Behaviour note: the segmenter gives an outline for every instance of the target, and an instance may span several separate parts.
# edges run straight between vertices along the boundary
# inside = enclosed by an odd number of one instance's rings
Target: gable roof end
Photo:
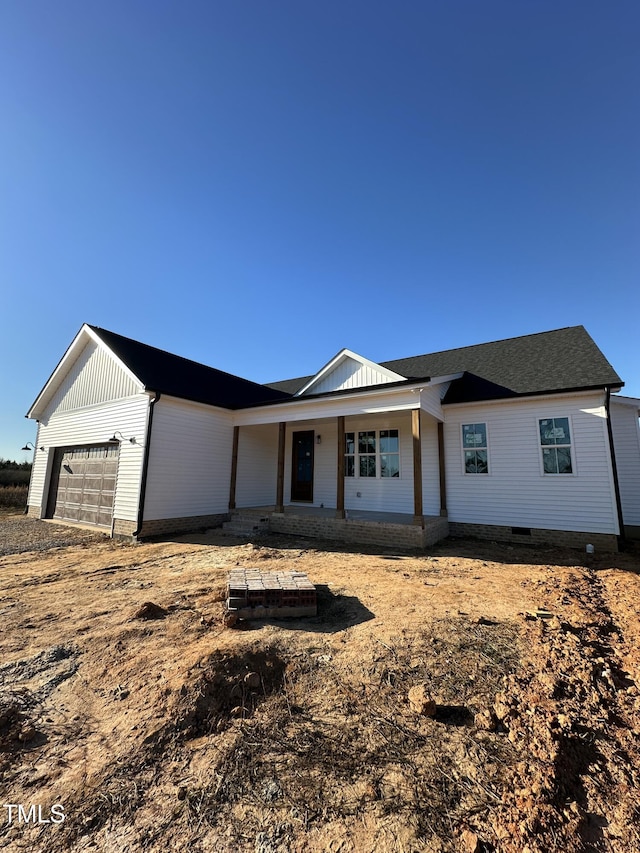
[[[351,361],[357,364],[361,367],[368,368],[372,375],[376,376],[380,380],[375,384],[383,384],[386,382],[393,382],[404,381],[405,377],[348,349],[344,348],[339,352],[299,389],[296,392],[296,396],[305,394],[313,389],[313,387],[319,384],[343,363]]]

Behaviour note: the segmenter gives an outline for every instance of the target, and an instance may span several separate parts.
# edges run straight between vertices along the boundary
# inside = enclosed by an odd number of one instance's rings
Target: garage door
[[[56,450],[51,485],[47,516],[56,519],[94,525],[101,527],[111,527],[118,461],[119,445],[100,445],[98,446],[69,448]]]

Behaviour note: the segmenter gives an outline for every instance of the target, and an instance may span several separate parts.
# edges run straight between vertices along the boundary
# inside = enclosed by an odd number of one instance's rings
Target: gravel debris
[[[31,551],[44,551],[54,548],[105,541],[106,533],[81,528],[55,524],[31,518],[22,514],[0,514],[0,556],[15,554]]]

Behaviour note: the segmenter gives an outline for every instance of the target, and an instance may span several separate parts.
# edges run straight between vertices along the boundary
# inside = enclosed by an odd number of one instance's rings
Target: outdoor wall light
[[[317,445],[320,445],[321,443],[321,436],[319,433],[316,437],[316,441]]]
[[[38,449],[32,442],[27,442],[24,447],[21,448],[21,450],[27,451],[31,450],[35,451],[36,450],[44,451],[45,450],[44,446],[40,446]]]
[[[136,439],[134,435],[127,440],[120,431],[116,430],[113,435],[108,441],[108,443],[113,444],[115,443],[118,444],[125,441],[129,441],[132,444],[136,444]]]

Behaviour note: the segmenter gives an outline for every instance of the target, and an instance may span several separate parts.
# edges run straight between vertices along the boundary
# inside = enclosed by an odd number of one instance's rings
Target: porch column
[[[285,454],[286,426],[286,422],[280,422],[279,426],[278,447],[277,480],[277,490],[275,512],[284,513],[284,476]]]
[[[336,518],[345,519],[344,486],[345,462],[345,416],[337,416],[337,472],[336,495]]]
[[[236,507],[236,489],[237,471],[238,455],[239,433],[239,426],[235,425],[233,429],[232,459],[229,500],[229,510],[234,510]]]
[[[448,513],[447,506],[446,483],[445,468],[444,433],[443,422],[438,422],[437,426],[438,442],[439,470],[440,502],[440,516],[447,517]]]
[[[420,409],[415,409],[411,411],[412,421],[413,457],[414,499],[414,524],[424,527],[423,504],[422,471],[421,440],[421,414]]]

